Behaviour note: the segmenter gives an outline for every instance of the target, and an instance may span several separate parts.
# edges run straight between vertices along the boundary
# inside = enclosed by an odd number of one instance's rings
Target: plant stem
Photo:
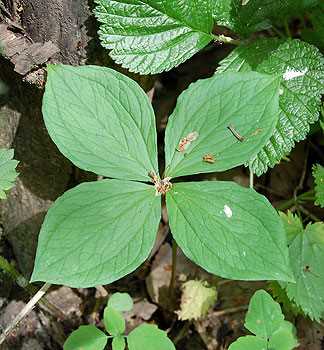
[[[8,262],[5,258],[0,255],[0,270],[2,270],[6,273],[13,279],[16,284],[22,288],[31,296],[35,295],[37,292],[37,288],[28,282],[26,278],[18,272],[12,264]],[[55,317],[59,319],[64,319],[64,315],[55,305],[50,302],[45,298],[40,300],[40,304],[44,310],[51,313]]]
[[[50,287],[52,285],[48,283],[45,283],[42,287],[26,305],[21,311],[14,319],[0,336],[0,345],[4,342],[6,338],[17,326],[21,321],[24,318],[29,314],[37,303],[45,294]]]
[[[292,198],[284,202],[276,207],[277,209],[278,210],[283,211],[303,201],[313,201],[314,199],[314,190],[312,190],[301,194],[295,198]]]
[[[287,20],[284,21],[284,26],[287,37],[291,38],[291,33],[289,28],[289,24]]]
[[[254,187],[254,176],[253,171],[251,165],[249,165],[249,174],[250,172],[249,181],[249,186],[252,190]]]
[[[176,282],[176,277],[177,259],[177,249],[178,247],[176,242],[173,238],[172,245],[172,269],[170,282],[169,289],[169,295],[172,296],[175,288]]]

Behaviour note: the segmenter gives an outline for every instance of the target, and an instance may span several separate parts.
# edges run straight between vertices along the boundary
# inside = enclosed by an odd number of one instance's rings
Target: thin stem
[[[7,261],[4,257],[0,256],[0,270],[2,270],[11,277],[14,282],[20,287],[23,288],[31,297],[37,293],[37,288],[31,284],[29,284],[26,278],[20,273],[16,269],[12,264]],[[48,311],[58,319],[64,319],[64,315],[55,305],[50,302],[45,298],[40,300],[40,304],[48,313]]]
[[[15,269],[13,265],[8,262],[4,257],[0,256],[0,270],[2,270],[10,276],[20,287],[24,288],[24,289],[28,287],[28,281]]]
[[[176,282],[176,277],[177,259],[177,249],[178,247],[176,242],[173,238],[172,245],[172,269],[170,282],[169,289],[169,294],[171,297],[175,288]]]
[[[321,221],[317,216],[313,214],[308,210],[301,205],[298,205],[299,210],[304,213],[304,214],[310,218],[315,222],[319,222]]]
[[[286,34],[290,39],[291,37],[291,33],[289,28],[289,24],[287,20],[284,21],[284,26]]]
[[[314,199],[314,194],[315,196],[314,190],[312,190],[301,194],[295,198],[292,198],[282,203],[276,207],[277,209],[278,210],[283,211],[287,209],[288,209],[294,205],[295,205],[304,201],[313,201]]]
[[[275,34],[276,33],[280,38],[284,38],[285,37],[283,33],[277,28],[274,26],[271,27],[271,28]]]
[[[21,311],[14,319],[0,336],[0,345],[4,342],[7,337],[18,325],[32,310],[34,307],[46,293],[49,288],[50,288],[51,284],[47,283],[45,283],[42,287],[26,305]]]
[[[249,166],[249,174],[250,172],[249,181],[249,186],[252,190],[254,187],[254,176],[251,164]]]

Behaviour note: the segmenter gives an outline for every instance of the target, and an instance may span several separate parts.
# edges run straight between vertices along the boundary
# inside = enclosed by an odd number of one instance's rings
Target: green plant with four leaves
[[[128,335],[124,335],[126,327],[125,319],[122,312],[130,311],[133,307],[133,302],[130,296],[126,293],[114,293],[109,299],[106,307],[104,311],[104,323],[106,331],[111,335],[108,336],[102,331],[93,325],[81,326],[69,336],[64,345],[64,350],[103,350],[106,346],[109,339],[112,339],[112,350],[125,350],[127,341],[128,350],[141,350],[146,349],[167,350],[175,350],[175,347],[165,332],[161,330],[155,325],[144,323],[132,330]]]
[[[166,167],[163,178],[159,176],[154,112],[147,97],[134,81],[111,69],[93,66],[73,67],[61,65],[50,65],[43,103],[44,120],[50,135],[63,154],[79,167],[113,179],[84,183],[67,192],[55,202],[48,212],[41,230],[32,281],[44,281],[76,287],[86,287],[110,283],[135,270],[148,256],[153,246],[161,214],[161,195],[165,195],[171,230],[177,243],[189,258],[210,272],[226,278],[246,280],[270,280],[293,281],[285,235],[280,218],[266,198],[254,191],[231,182],[212,181],[177,183],[173,178],[206,172],[224,171],[249,161],[264,145],[272,133],[279,115],[279,77],[255,72],[223,73],[194,83],[181,95],[167,126],[165,140]]]
[[[229,350],[291,350],[297,347],[298,345],[295,328],[293,324],[285,320],[279,304],[273,300],[271,296],[264,290],[258,290],[253,296],[250,301],[249,308],[245,320],[245,327],[256,336],[249,335],[238,338],[235,342],[230,345]]]

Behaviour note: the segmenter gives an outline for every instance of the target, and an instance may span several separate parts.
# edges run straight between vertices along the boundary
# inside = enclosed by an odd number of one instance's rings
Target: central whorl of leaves
[[[247,280],[270,279],[285,281],[292,280],[285,237],[282,224],[277,213],[266,199],[252,190],[230,182],[209,181],[181,183],[174,181],[171,187],[170,179],[205,172],[223,171],[245,163],[264,146],[276,125],[279,111],[279,81],[277,77],[254,72],[217,74],[213,77],[193,83],[180,97],[167,126],[165,143],[166,163],[164,178],[160,181],[157,160],[157,139],[153,109],[146,95],[134,81],[111,69],[93,66],[73,67],[59,65],[50,66],[43,103],[44,120],[50,135],[63,154],[79,167],[113,179],[84,183],[68,191],[56,201],[47,214],[41,230],[32,281],[40,280],[77,287],[88,287],[112,282],[135,270],[149,255],[154,244],[161,215],[161,194],[165,194],[171,230],[176,241],[187,256],[210,272],[224,277]]]

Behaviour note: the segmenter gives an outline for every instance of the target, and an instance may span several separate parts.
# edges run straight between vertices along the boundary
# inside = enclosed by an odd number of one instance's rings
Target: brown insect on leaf
[[[189,133],[186,137],[182,138],[179,143],[177,149],[177,151],[182,152],[184,152],[186,149],[191,143],[192,142],[196,140],[199,136],[198,132],[194,131],[194,132]]]
[[[238,139],[241,142],[243,142],[245,138],[241,135],[239,133],[234,127],[233,125],[229,125],[227,128],[230,130],[234,137]]]
[[[211,154],[207,154],[203,156],[203,161],[211,164],[215,163],[215,157]]]

